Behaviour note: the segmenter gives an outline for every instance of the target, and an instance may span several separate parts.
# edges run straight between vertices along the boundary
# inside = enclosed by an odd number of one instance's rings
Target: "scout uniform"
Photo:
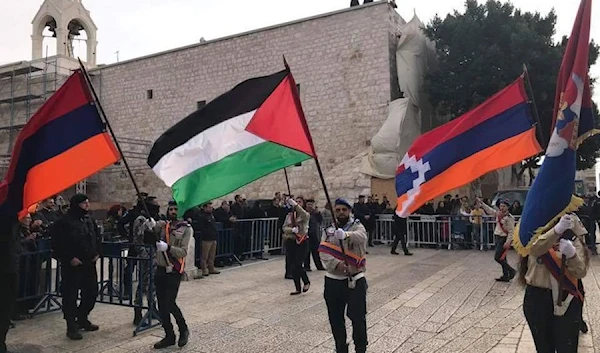
[[[161,240],[157,242],[157,251],[164,254],[157,254],[156,259],[157,267],[155,279],[156,294],[158,302],[159,313],[166,336],[163,340],[155,344],[154,348],[164,348],[175,344],[175,336],[173,327],[170,316],[173,315],[180,331],[179,347],[183,347],[187,343],[189,332],[186,322],[179,307],[177,305],[176,300],[182,276],[184,272],[188,246],[193,233],[193,229],[190,224],[185,221],[175,221],[159,221],[155,230],[159,229],[159,236]]]
[[[319,248],[321,260],[326,269],[324,295],[328,311],[330,323],[336,346],[336,351],[346,353],[348,349],[347,338],[344,315],[347,306],[347,315],[352,322],[354,344],[357,352],[366,352],[367,345],[366,304],[367,281],[365,277],[366,265],[365,255],[368,239],[368,235],[366,230],[359,220],[350,217],[346,224],[340,226],[346,236],[341,241],[343,249],[340,245],[340,240],[333,236],[336,230],[332,227],[327,229]],[[338,199],[335,205],[342,205],[351,210],[351,206],[346,200]],[[347,272],[340,271],[340,264],[346,264]]]
[[[292,274],[296,291],[289,294],[296,295],[301,293],[300,279],[304,283],[304,287],[303,291],[306,292],[310,286],[310,281],[307,275],[306,270],[303,266],[304,261],[309,251],[309,243],[308,234],[310,214],[293,200],[288,201],[293,208],[291,212],[287,215],[282,229],[284,233],[284,239],[289,243],[288,250],[291,250],[290,258],[293,262],[292,269]],[[298,229],[295,234],[293,229]]]
[[[572,229],[573,237],[570,241],[574,247],[573,256],[566,260],[566,269],[563,284],[565,290],[559,293],[559,284],[557,280],[560,276],[560,266],[563,254],[555,246],[566,232],[562,234],[557,233],[556,227],[543,234],[533,241],[529,250],[529,256],[523,259],[527,264],[524,278],[527,285],[524,298],[523,309],[538,352],[577,352],[578,338],[581,321],[583,302],[583,296],[578,285],[579,280],[585,276],[587,271],[587,257],[584,239],[588,232],[579,218],[575,215],[571,215],[574,225]],[[547,256],[552,256],[558,265],[548,265],[552,262],[547,261]],[[556,305],[559,294],[563,301],[561,305]]]
[[[506,256],[510,247],[505,248],[505,244],[507,241],[511,242],[513,237],[515,222],[514,217],[509,213],[503,214],[482,202],[480,203],[485,212],[496,217],[496,224],[494,229],[495,241],[495,254],[494,258],[496,262],[502,266],[503,275],[495,280],[505,282],[510,281],[516,275],[517,271],[509,265]],[[505,200],[498,201],[498,205],[503,203],[508,207],[510,207],[509,201]]]

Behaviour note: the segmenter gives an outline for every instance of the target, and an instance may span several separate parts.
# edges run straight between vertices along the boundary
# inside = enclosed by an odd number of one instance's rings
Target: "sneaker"
[[[180,336],[178,341],[178,345],[179,347],[183,347],[188,343],[189,335],[189,331],[190,330],[186,329],[181,332],[180,331]]]
[[[222,273],[219,271],[213,270],[208,273],[210,274],[218,274]]]
[[[413,254],[407,251],[408,252],[404,252],[404,255],[407,256],[412,256]]]
[[[175,337],[176,336],[167,336],[160,341],[155,344],[154,343],[154,348],[157,349],[161,349],[169,347],[175,345],[176,342]]]
[[[508,277],[503,276],[495,279],[495,280],[499,282],[510,282],[510,278]]]

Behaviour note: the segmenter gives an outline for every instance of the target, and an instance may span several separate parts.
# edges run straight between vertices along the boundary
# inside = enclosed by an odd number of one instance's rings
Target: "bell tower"
[[[88,67],[92,67],[96,65],[97,32],[97,28],[90,16],[90,12],[84,7],[81,0],[45,0],[32,21],[32,60],[43,58],[43,32],[47,27],[52,34],[52,37],[56,38],[56,54],[72,58],[75,58],[73,51],[73,42],[76,36],[80,35],[80,31],[84,31],[88,39],[84,39],[87,48],[85,61]]]

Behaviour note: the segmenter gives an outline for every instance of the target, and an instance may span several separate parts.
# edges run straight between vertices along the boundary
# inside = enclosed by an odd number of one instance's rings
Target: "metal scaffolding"
[[[58,67],[57,60],[46,59],[48,60],[34,62],[24,61],[6,65],[0,67],[0,129],[2,142],[6,144],[6,153],[10,154],[17,135],[34,113],[65,81],[69,74],[62,74],[61,71],[70,72],[70,70]]]
[[[0,154],[0,172],[0,177],[4,177],[8,169],[11,157],[12,149],[17,136],[28,121],[50,96],[60,88],[72,72],[72,68],[60,67],[56,58],[49,58],[42,61],[24,61],[2,66],[0,66]],[[123,149],[123,154],[128,161],[134,173],[146,172],[150,169],[145,162],[153,142],[136,138],[116,136]],[[100,175],[96,174],[74,185],[74,192],[88,193],[88,186],[98,186],[100,179]],[[102,78],[101,69],[91,73],[93,82],[102,100]],[[113,174],[126,172],[122,163],[118,163],[105,169],[102,173]]]

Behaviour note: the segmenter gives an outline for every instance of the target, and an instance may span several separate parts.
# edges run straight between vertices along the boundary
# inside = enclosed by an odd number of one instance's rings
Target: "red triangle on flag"
[[[315,157],[312,141],[299,101],[295,85],[292,76],[289,74],[276,88],[272,93],[258,109],[249,123],[246,128],[247,131],[265,140],[305,153],[310,156]]]

